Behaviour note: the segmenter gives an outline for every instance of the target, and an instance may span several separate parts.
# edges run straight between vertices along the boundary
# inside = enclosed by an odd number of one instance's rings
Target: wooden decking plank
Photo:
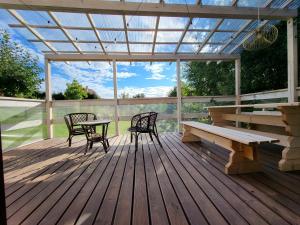
[[[223,216],[220,212],[224,211],[226,208],[230,210],[231,207],[225,202],[221,195],[206,193],[211,191],[214,187],[210,186],[200,175],[198,171],[194,168],[192,166],[184,157],[179,154],[174,155],[178,151],[175,146],[170,143],[166,138],[162,138],[162,142],[164,143],[164,151],[174,167],[177,171],[179,176],[183,181],[189,191],[197,203],[198,206],[202,211],[207,220],[211,224],[227,224],[227,222]],[[213,204],[215,200],[217,202],[221,202],[225,203],[219,209]],[[246,224],[244,220],[241,220],[236,223],[239,224]],[[233,216],[231,220],[227,219],[229,223],[234,224]],[[209,200],[209,195],[214,196],[214,201]],[[234,218],[238,218],[238,214],[233,214]],[[206,190],[202,190],[202,186],[206,186]],[[210,215],[214,215],[213,217]]]
[[[119,197],[116,208],[115,213],[113,224],[116,225],[130,225],[131,223],[131,219],[132,207],[133,201],[132,201],[134,185],[134,181],[135,159],[135,152],[134,145],[133,142],[130,146],[130,151],[129,149],[128,157],[124,174],[121,186]]]
[[[156,151],[155,145],[153,143],[149,143],[149,145],[151,156],[160,186],[163,196],[165,204],[170,221],[172,225],[174,224],[179,225],[185,225],[189,224],[189,222],[187,218],[180,202],[176,194],[170,181],[166,171]]]
[[[64,144],[65,143],[61,143],[61,141],[57,143],[54,143],[57,141],[50,142],[46,145],[47,141],[45,144],[42,140],[38,145],[34,145],[34,147],[31,151],[27,152],[27,150],[25,156],[23,152],[23,154],[19,151],[16,153],[14,151],[14,154],[20,154],[17,158],[12,161],[6,162],[4,168],[5,172],[7,172],[15,170],[15,169],[23,166],[24,162],[28,162],[33,159],[37,157],[43,156],[43,154],[49,152],[49,149],[52,149]],[[26,146],[26,148],[29,148],[29,146]]]
[[[286,207],[293,212],[299,216],[300,214],[300,205],[297,203],[296,203],[290,199],[283,195],[279,193],[270,187],[269,187],[263,183],[258,181],[252,177],[250,176],[243,176],[241,175],[242,178],[246,180],[253,185],[258,189],[270,196],[276,201]]]
[[[95,225],[100,224],[112,224],[115,210],[116,208],[119,197],[121,185],[123,177],[125,170],[128,154],[130,146],[129,142],[129,138],[127,138],[127,139],[123,146],[122,152],[119,158],[118,162],[111,179],[110,183],[106,192],[100,208],[94,222]]]
[[[150,217],[148,213],[149,212],[148,205],[148,198],[145,173],[144,167],[143,148],[142,142],[146,142],[145,138],[144,138],[140,135],[139,139],[142,138],[142,140],[139,140],[138,150],[136,151],[135,166],[135,177],[134,181],[133,202],[132,223],[132,225],[141,225],[139,224],[149,225],[150,221],[149,220]]]
[[[53,165],[61,160],[66,158],[71,154],[81,148],[79,145],[79,147],[70,149],[66,149],[62,150],[62,149],[55,150],[55,154],[51,155],[44,155],[40,158],[38,162],[32,163],[29,165],[24,165],[24,168],[13,171],[14,177],[5,179],[6,185],[6,191],[18,181],[20,182],[20,181],[24,182],[29,179],[33,179],[34,177],[39,175],[41,171],[45,169],[49,169],[49,165]],[[61,150],[60,152],[58,151]]]
[[[73,180],[80,175],[82,171],[87,165],[91,163],[96,156],[92,153],[82,156],[82,160],[78,163],[74,167],[68,168],[62,176],[59,176],[59,178],[63,178],[54,181],[49,184],[47,188],[44,189],[31,199],[30,202],[29,206],[26,205],[21,208],[15,213],[13,217],[8,218],[8,224],[14,225],[19,224],[22,222],[40,206],[43,202],[48,200],[52,193],[54,193],[59,187],[64,186],[64,184],[70,185],[70,180]]]
[[[26,173],[20,174],[18,173],[17,172],[15,177],[10,179],[5,179],[6,185],[6,196],[9,193],[11,188],[13,188],[15,189],[14,185],[19,185],[35,178],[39,176],[44,173],[48,168],[49,170],[49,164],[47,168],[47,165],[41,159],[40,163],[41,165],[36,169],[34,169]],[[72,154],[78,151],[82,148],[79,146],[76,148],[69,149],[67,152],[64,152],[68,155],[65,157],[60,158],[54,163],[50,165],[53,166],[57,163],[61,161],[61,159],[63,159],[67,158]],[[55,153],[59,155],[63,154],[60,152]],[[49,157],[47,156],[46,156],[44,157]],[[44,166],[43,166],[44,164],[46,165]]]
[[[194,160],[198,161],[197,168],[200,173],[210,182],[227,201],[231,204],[233,208],[238,209],[239,214],[243,216],[250,224],[267,224],[263,216],[258,213],[265,208],[261,207],[260,209],[253,208],[248,205],[248,201],[245,201],[239,198],[242,197],[238,194],[238,191],[244,191],[237,186],[227,186],[220,180],[220,176],[225,178],[229,176],[226,175],[218,170],[216,170],[207,163],[207,160],[202,160],[199,156],[195,158],[195,155],[192,149],[188,148],[188,146],[183,144],[178,138],[176,141],[183,149],[182,154],[186,153],[186,156],[191,156],[190,153],[193,153],[193,160],[192,157],[190,163],[195,163]],[[252,197],[252,201],[254,200]],[[234,185],[234,183],[231,184]]]
[[[77,221],[76,220],[76,224],[86,224],[86,225],[90,224],[90,225],[94,224],[94,221],[101,206],[104,197],[107,190],[116,167],[119,159],[122,153],[123,147],[124,144],[126,140],[126,136],[123,136],[119,146],[118,147],[108,164],[99,182],[93,192],[87,203],[81,213]]]
[[[27,204],[36,196],[45,189],[50,190],[49,187],[55,187],[63,182],[64,178],[74,171],[79,166],[79,162],[84,162],[85,156],[79,156],[73,155],[75,156],[63,161],[61,166],[57,168],[53,174],[49,174],[42,177],[40,177],[26,185],[9,197],[12,197],[11,201],[7,208],[7,216],[10,217],[22,207]],[[42,181],[44,177],[47,177],[46,183]]]
[[[147,143],[143,142],[143,149],[145,168],[146,180],[148,192],[149,206],[149,208],[151,220],[152,225],[166,225],[170,224],[170,221],[168,217],[167,211],[162,194],[162,192],[159,185],[157,176],[151,157],[150,152],[149,141],[147,138],[148,142]]]
[[[24,187],[26,190],[25,186],[31,183],[35,183],[35,180],[39,180],[40,175],[41,176],[45,176],[45,178],[46,178],[52,174],[58,169],[62,166],[62,162],[63,162],[67,159],[73,156],[73,154],[77,155],[82,150],[79,148],[75,149],[73,150],[75,151],[70,151],[70,154],[66,156],[68,157],[62,158],[61,159],[61,160],[40,170],[39,172],[39,170],[27,177],[22,179],[21,177],[19,181],[14,181],[12,185],[8,187],[5,191],[6,195],[7,198],[14,193],[17,193],[17,191]]]
[[[90,160],[90,163],[82,166],[78,169],[77,174],[72,177],[69,177],[67,181],[53,192],[33,213],[22,222],[22,225],[29,225],[33,224],[46,225],[56,224],[66,208],[78,193],[87,180],[92,174],[99,164],[103,158],[105,154],[102,149],[102,152],[94,153],[95,157]]]
[[[57,225],[72,225],[76,223],[76,221],[80,214],[83,209],[90,198],[94,190],[97,186],[107,166],[119,145],[120,144],[121,136],[120,136],[116,138],[115,138],[113,142],[110,143],[111,147],[109,149],[108,153],[106,153],[105,157],[101,162],[101,163],[82,189],[71,203],[64,211],[62,216],[57,223]]]
[[[243,192],[244,193],[237,192],[241,198],[245,198],[246,197],[245,201],[252,203],[252,201],[251,200],[247,200],[249,194],[259,200],[261,204],[265,205],[268,209],[273,211],[276,214],[274,215],[271,214],[267,219],[272,222],[270,223],[273,224],[284,224],[286,223],[279,218],[278,217],[282,218],[288,222],[294,224],[296,220],[297,221],[298,221],[296,214],[295,214],[272,199],[272,197],[269,197],[259,190],[254,187],[251,183],[247,182],[243,179],[241,179],[237,176],[229,176],[231,177],[225,176],[227,177],[219,176],[225,181],[223,182],[228,183],[229,186],[233,186],[232,185],[229,180],[233,181],[242,187],[246,192],[247,193]],[[220,171],[221,174],[223,174],[223,166],[225,166],[220,164],[215,160],[211,160],[211,156],[215,153],[210,152],[209,157],[207,156],[206,158],[209,163],[213,166]],[[261,210],[262,215],[266,215],[268,214],[264,214],[264,210]],[[198,154],[202,156],[196,149],[195,151]],[[198,149],[202,146],[198,145]]]
[[[235,176],[231,176],[229,177],[223,174],[223,170],[220,168],[217,169],[212,166],[209,166],[211,164],[206,164],[208,165],[208,170],[212,172],[216,173],[216,177],[222,181],[226,186],[230,188],[247,204],[258,213],[262,216],[269,222],[272,224],[280,224],[278,225],[284,224],[288,224],[283,219],[263,204],[263,202],[258,201],[250,194],[234,182],[231,178],[237,177]],[[217,162],[213,160],[209,160],[209,158],[208,158],[207,162],[212,162],[216,163]],[[255,223],[255,219],[254,221],[251,223]]]

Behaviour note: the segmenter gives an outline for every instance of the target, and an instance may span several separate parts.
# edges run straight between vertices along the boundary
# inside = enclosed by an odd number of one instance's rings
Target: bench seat
[[[185,121],[181,122],[184,129],[182,140],[184,142],[201,141],[201,139],[204,139],[227,149],[231,151],[228,162],[225,167],[225,174],[236,174],[254,172],[260,171],[261,169],[259,161],[259,153],[257,149],[257,145],[264,143],[274,143],[279,141],[278,139],[261,135],[245,132],[240,130],[236,130],[228,128],[220,127],[192,121]]]

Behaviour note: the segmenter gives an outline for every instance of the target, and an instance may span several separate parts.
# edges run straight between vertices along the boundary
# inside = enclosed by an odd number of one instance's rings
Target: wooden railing
[[[0,97],[0,120],[4,137],[11,137],[16,136],[16,138],[29,136],[32,134],[26,134],[22,135],[22,131],[28,129],[38,127],[45,126],[46,111],[45,110],[45,101],[41,100],[14,98]],[[159,120],[177,120],[178,115],[177,110],[177,97],[162,97],[158,98],[124,99],[117,99],[117,106],[119,109],[118,121],[129,121],[133,113],[127,109],[136,108],[136,111],[146,109],[157,106],[164,105],[169,107],[159,112]],[[55,124],[59,124],[63,123],[62,115],[66,112],[65,111],[58,111],[62,108],[68,109],[71,111],[83,111],[94,110],[95,112],[115,120],[114,109],[116,102],[112,99],[95,99],[93,100],[53,100],[51,103],[54,113],[58,113],[51,122]],[[182,119],[196,119],[209,116],[204,106],[218,104],[216,105],[233,104],[235,100],[235,96],[193,96],[189,97],[182,97],[182,109],[181,113]],[[268,91],[256,93],[245,94],[241,95],[242,102],[255,101],[261,100],[274,102],[279,101],[286,101],[288,95],[287,93],[287,89],[282,89],[280,90]],[[46,130],[41,128],[39,137],[45,137],[44,130]],[[298,97],[300,95],[300,88],[297,88]],[[11,134],[15,131],[21,131],[16,134]],[[20,142],[20,145],[24,144],[26,142]],[[194,108],[193,110],[189,110],[189,107]],[[100,109],[104,109],[104,114]]]

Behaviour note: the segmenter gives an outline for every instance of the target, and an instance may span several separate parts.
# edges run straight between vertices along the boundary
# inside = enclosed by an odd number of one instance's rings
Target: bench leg
[[[259,161],[259,153],[256,147],[257,146],[247,146],[233,141],[232,144],[232,149],[230,154],[228,163],[225,166],[225,173],[228,174],[242,174],[247,173],[258,172],[262,170],[261,165]]]
[[[300,170],[300,147],[299,143],[300,143],[299,139],[297,137],[297,140],[291,141],[290,146],[286,147],[285,148],[282,152],[282,158],[279,162],[279,170],[283,171],[287,171]]]
[[[182,142],[197,142],[201,141],[201,138],[195,135],[194,135],[190,132],[190,128],[187,126],[183,125],[183,131]]]

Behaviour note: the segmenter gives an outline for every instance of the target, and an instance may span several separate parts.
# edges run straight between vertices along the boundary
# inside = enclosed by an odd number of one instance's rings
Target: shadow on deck
[[[139,146],[139,150],[135,154],[134,145],[129,143],[131,139],[127,135],[116,137],[110,140],[111,147],[108,153],[104,153],[103,148],[98,145],[84,155],[85,141],[77,141],[71,148],[67,147],[67,143],[61,139],[45,140],[4,154],[6,193],[8,224],[13,225],[24,224],[33,225],[38,224],[59,225],[72,224],[112,224],[121,225],[126,224],[147,225],[188,224],[192,225],[207,224],[253,224],[257,225],[270,224],[300,224],[300,172],[285,173],[277,171],[277,163],[280,159],[281,149],[275,146],[264,146],[261,150],[261,159],[264,165],[264,172],[244,175],[227,176],[223,172],[225,162],[228,156],[228,152],[211,144],[203,143],[183,144],[180,140],[180,135],[176,133],[162,133],[161,140],[164,148],[150,141],[148,137],[143,136]]]

